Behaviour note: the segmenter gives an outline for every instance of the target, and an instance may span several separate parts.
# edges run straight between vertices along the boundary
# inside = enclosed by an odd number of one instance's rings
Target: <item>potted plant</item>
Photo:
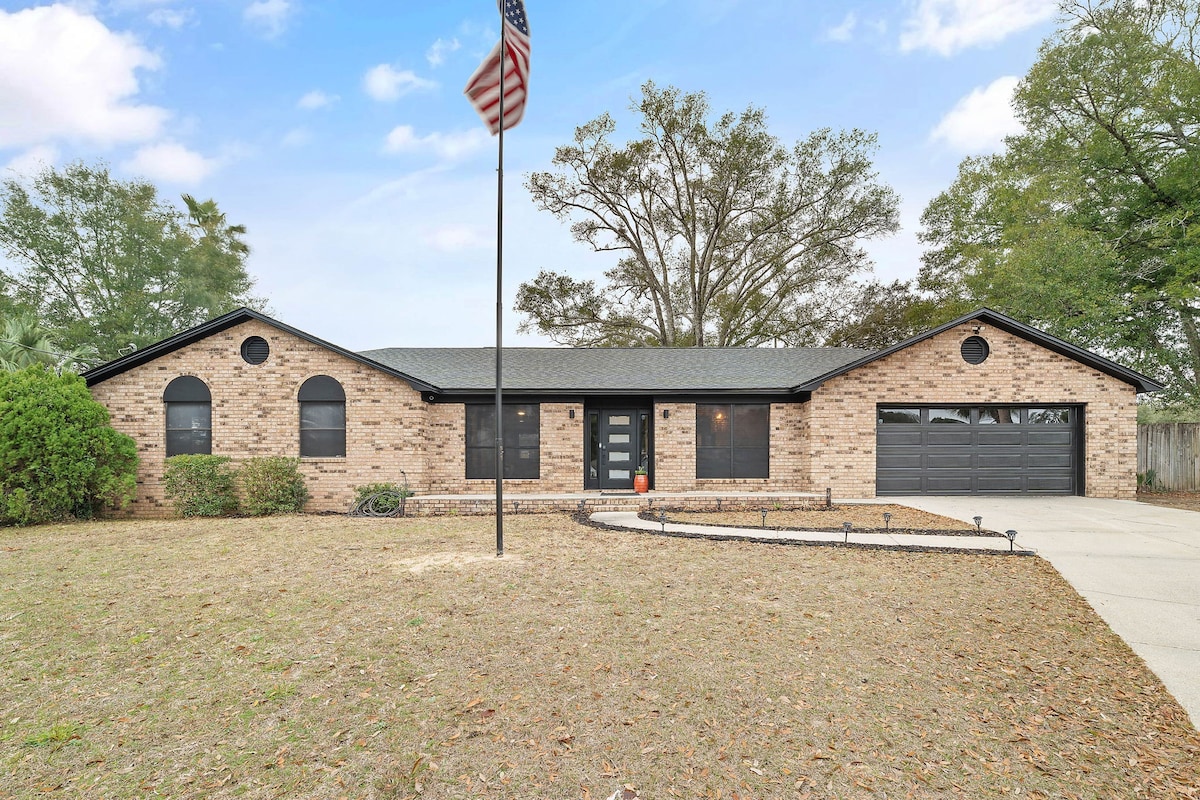
[[[646,466],[640,466],[635,470],[634,477],[634,490],[638,493],[646,493],[648,490],[648,478]]]

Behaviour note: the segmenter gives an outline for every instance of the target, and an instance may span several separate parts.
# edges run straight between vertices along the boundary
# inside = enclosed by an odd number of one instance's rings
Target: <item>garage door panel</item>
[[[935,429],[926,430],[925,443],[930,446],[958,446],[969,445],[973,439],[972,432],[969,428],[948,428],[945,426],[939,426]]]
[[[908,406],[903,420],[883,407],[877,417],[877,494],[1074,494],[1077,490],[1077,448],[1081,415],[1077,408],[1056,407],[1060,414],[1050,422],[1030,409],[1046,412],[1047,406],[953,408],[955,423],[930,421],[947,417],[946,408]],[[1007,419],[1003,425],[994,422],[999,415]]]
[[[973,465],[973,456],[968,447],[962,449],[967,452],[939,452],[927,451],[925,461],[926,468],[931,470],[946,469],[969,470]]]
[[[910,426],[898,426],[889,426],[880,430],[878,442],[879,446],[907,446],[920,445],[923,440],[923,435],[921,430],[917,428],[909,429]]]
[[[1020,469],[1024,464],[1025,457],[1023,453],[1019,452],[1015,453],[998,453],[988,452],[979,454],[977,465],[980,468],[993,470],[1000,469]]]

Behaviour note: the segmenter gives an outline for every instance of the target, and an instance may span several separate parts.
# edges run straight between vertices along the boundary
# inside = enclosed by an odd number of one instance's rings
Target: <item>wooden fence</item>
[[[1175,491],[1200,491],[1200,423],[1153,423],[1138,425],[1138,453],[1137,470],[1140,484],[1146,483],[1147,487]]]

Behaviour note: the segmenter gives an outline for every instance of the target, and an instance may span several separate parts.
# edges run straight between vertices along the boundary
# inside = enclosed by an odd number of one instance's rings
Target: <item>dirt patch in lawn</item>
[[[242,520],[102,523],[0,531],[0,684],[0,798],[95,797],[605,798],[627,783],[646,798],[1061,797],[1190,797],[1200,792],[1200,736],[1159,682],[1045,561],[672,539],[582,527],[564,516],[507,516],[505,559],[495,560],[491,517],[390,520],[301,517]]]
[[[666,509],[667,521],[690,524],[704,524],[743,528],[763,528],[763,510],[767,511],[765,528],[776,530],[814,530],[841,531],[844,522],[850,522],[856,531],[889,531],[901,533],[946,535],[950,534],[977,535],[974,527],[961,521],[904,506],[892,504],[836,504],[829,508],[822,504],[815,506],[811,505],[782,507],[765,506],[761,508],[714,511],[690,511]],[[640,516],[658,521],[658,510],[653,510]],[[983,527],[982,534],[992,536],[1002,535]],[[884,513],[890,514],[891,518],[885,522]]]
[[[1188,492],[1168,492],[1138,491],[1137,500],[1149,504],[1195,511],[1200,511],[1200,493]]]

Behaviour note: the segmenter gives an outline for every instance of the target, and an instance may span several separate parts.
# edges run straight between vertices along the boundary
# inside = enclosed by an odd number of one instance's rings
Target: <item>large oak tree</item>
[[[965,160],[954,183],[925,209],[922,237],[928,245],[920,278],[921,286],[965,307],[984,303],[1069,339],[1097,349],[1168,381],[1175,397],[1198,400],[1200,287],[1200,47],[1197,4],[1192,0],[1099,0],[1064,3],[1062,28],[1042,46],[1038,60],[1020,84],[1013,103],[1025,133],[1009,138],[1003,154]]]
[[[519,287],[516,308],[525,315],[521,330],[535,330],[560,343],[582,346],[751,346],[773,342],[795,345],[817,343],[855,296],[852,278],[871,269],[863,241],[893,232],[898,228],[897,194],[878,180],[872,161],[876,137],[865,132],[820,130],[787,148],[768,132],[763,110],[752,108],[711,119],[706,95],[646,84],[631,108],[641,116],[639,137],[621,146],[612,143],[617,124],[607,113],[577,129],[573,143],[557,148],[552,171],[531,173],[525,182],[537,206],[570,223],[574,238],[598,252],[614,252],[620,257],[602,285],[548,269]]]

